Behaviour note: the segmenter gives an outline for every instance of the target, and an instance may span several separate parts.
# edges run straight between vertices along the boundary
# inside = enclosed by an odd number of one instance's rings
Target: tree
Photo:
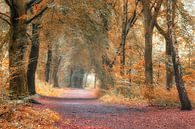
[[[59,68],[61,61],[62,57],[60,56],[59,55],[59,46],[58,43],[55,47],[54,53],[52,61],[52,73],[49,75],[51,75],[50,78],[50,84],[51,82],[54,86],[55,87],[59,87],[58,78],[58,74]]]
[[[125,74],[125,70],[124,67],[126,63],[126,43],[128,34],[130,30],[130,28],[132,28],[137,19],[137,8],[139,1],[133,1],[133,4],[135,4],[134,7],[135,5],[134,9],[129,9],[129,1],[127,0],[123,0],[123,14],[122,18],[123,16],[122,23],[122,28],[121,43],[120,47],[121,47],[121,74]],[[129,16],[130,10],[134,10],[131,12],[133,12],[131,16]],[[131,6],[133,6],[132,4]]]
[[[51,70],[52,56],[52,48],[51,50],[50,45],[48,45],[47,59],[46,63],[45,76],[45,81],[48,82],[49,82],[50,78]]]
[[[172,40],[168,43],[170,43],[172,55],[172,59],[175,75],[175,80],[179,96],[179,97],[181,104],[182,107],[180,108],[183,110],[191,110],[192,108],[191,103],[188,97],[185,87],[184,82],[182,78],[182,73],[180,61],[179,59],[177,42],[174,28],[175,26],[175,21],[174,23],[175,15],[175,8],[177,1],[178,0],[168,0],[167,5],[167,22],[169,38]]]
[[[182,107],[180,108],[183,110],[191,110],[192,108],[192,106],[188,97],[187,94],[184,84],[184,82],[182,78],[182,73],[180,61],[179,59],[177,41],[175,33],[175,28],[174,30],[175,24],[174,22],[175,18],[175,8],[177,1],[178,0],[168,0],[167,5],[167,22],[169,38],[171,39],[170,46],[171,44],[172,58],[173,64],[175,75],[175,80],[177,88],[179,95],[179,97],[181,104]]]
[[[152,54],[152,50],[153,36],[153,32],[156,20],[161,7],[162,1],[164,0],[158,0],[154,3],[151,2],[151,0],[142,0],[143,12],[144,16],[144,20],[145,36],[145,52],[144,56],[145,60],[145,80],[146,84],[153,84],[153,69]]]
[[[26,18],[23,17],[26,16],[27,12],[25,8],[25,4],[26,5],[24,0],[12,0],[8,1],[8,0],[6,1],[10,8],[11,26],[10,30],[11,32],[11,36],[9,44],[9,62],[10,80],[10,84],[11,94],[13,98],[21,97],[22,96],[26,96],[28,91],[27,92],[27,87],[26,64],[25,59],[26,61],[27,47],[28,40],[27,33],[27,29]]]
[[[38,23],[33,23],[32,26],[32,44],[30,52],[29,61],[27,74],[28,84],[28,91],[30,95],[32,95],[36,94],[35,87],[35,74],[37,67],[38,60],[39,54],[39,43],[40,45],[39,38],[40,24]]]
[[[29,19],[27,13],[28,11],[35,2],[38,2],[35,0],[29,1],[27,2],[23,0],[5,0],[10,9],[10,22],[11,20],[10,28],[10,32],[9,53],[9,63],[10,81],[10,85],[11,97],[15,99],[23,97],[28,95],[27,76],[27,64],[26,60],[29,60],[25,57],[27,56],[29,52],[27,48],[28,48],[28,42],[27,25],[30,23],[45,11],[48,7],[46,7],[38,13],[33,16],[33,17]]]
[[[32,24],[32,44],[30,52],[28,68],[27,74],[28,84],[28,90],[30,95],[32,95],[36,94],[35,87],[35,75],[38,63],[39,53],[39,47],[40,43],[39,39],[40,31],[40,20],[43,14],[48,8],[49,7],[45,6],[45,1],[43,0],[34,0],[28,3],[29,9],[31,6],[31,9],[33,14],[39,12],[39,14],[34,16],[34,19],[31,20],[37,20],[33,23]],[[29,5],[30,3],[32,5],[30,6]],[[28,21],[31,22],[33,21]]]
[[[160,28],[160,26],[156,21],[155,25],[160,34],[163,36],[166,42],[166,87],[169,91],[172,87],[173,83],[173,79],[174,73],[172,64],[171,55],[172,55],[171,52],[171,48],[170,44],[171,40],[168,33],[168,30],[163,30],[161,26]]]
[[[39,39],[40,31],[40,18],[42,17],[42,13],[41,12],[38,16],[37,14],[36,21],[32,23],[32,44],[30,52],[29,59],[27,74],[28,87],[28,91],[30,95],[32,95],[36,94],[35,87],[35,75],[38,63],[39,53],[39,51],[40,47],[39,49],[40,43]],[[34,10],[32,6],[32,11],[31,11],[32,13],[38,11],[37,7],[38,8],[42,8],[38,6],[41,6],[41,3],[33,5],[36,7]],[[41,11],[44,11],[48,8],[46,8]]]

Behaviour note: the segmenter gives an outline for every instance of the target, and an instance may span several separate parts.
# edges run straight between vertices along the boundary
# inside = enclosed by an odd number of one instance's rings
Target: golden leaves
[[[47,83],[37,80],[36,81],[36,85],[37,83],[36,88],[37,93],[38,93],[45,96],[52,96],[59,97],[63,92],[64,94],[64,89],[55,88],[51,85]]]
[[[60,115],[54,112],[49,109],[35,109],[29,106],[23,105],[14,106],[8,104],[3,106],[1,104],[0,109],[1,109],[1,108],[5,109],[3,117],[0,118],[0,128],[13,129],[21,128],[22,129],[26,129],[28,128],[35,129],[50,128],[55,129],[54,124],[54,122],[56,122],[60,120]],[[2,114],[1,110],[0,111],[0,114]]]

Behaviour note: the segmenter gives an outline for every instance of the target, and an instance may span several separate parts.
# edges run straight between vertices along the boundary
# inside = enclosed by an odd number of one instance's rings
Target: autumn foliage
[[[120,104],[131,106],[148,106],[179,107],[183,110],[191,110],[195,103],[195,79],[194,24],[194,16],[191,14],[189,5],[183,0],[26,0],[0,0],[0,128],[54,128],[54,123],[60,120],[60,116],[55,112],[48,109],[37,109],[35,105],[29,106],[31,101],[36,96],[40,97],[44,96],[51,97],[66,97],[67,93],[73,89],[77,89],[91,91],[89,96],[93,98],[99,98],[101,102]]]

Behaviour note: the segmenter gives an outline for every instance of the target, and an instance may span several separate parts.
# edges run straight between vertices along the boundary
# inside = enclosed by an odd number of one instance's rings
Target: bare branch
[[[26,24],[29,24],[34,20],[42,15],[48,8],[48,6],[46,6],[46,7],[33,17],[27,21],[26,20]]]
[[[160,10],[163,0],[158,0],[157,3],[157,5],[156,5],[154,13],[152,17],[152,23],[154,24],[156,20]]]
[[[10,18],[10,16],[4,13],[0,12],[0,15],[2,15],[8,18]]]
[[[165,38],[167,36],[167,32],[161,28],[159,24],[156,22],[155,21],[155,25],[160,34],[164,36]]]
[[[1,16],[0,15],[0,19],[1,19],[11,26],[11,23],[5,18]]]

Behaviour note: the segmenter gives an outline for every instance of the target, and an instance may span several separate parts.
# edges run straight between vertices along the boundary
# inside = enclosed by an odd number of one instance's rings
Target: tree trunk
[[[129,78],[129,86],[132,86],[132,80],[133,82],[132,77],[132,67],[133,63],[132,65],[133,61],[132,63],[132,58],[129,59],[129,63],[130,69],[128,70]]]
[[[35,87],[35,75],[37,67],[38,60],[39,54],[39,25],[37,22],[36,24],[32,24],[32,45],[30,53],[29,63],[28,68],[27,74],[28,84],[28,91],[30,95],[32,95],[36,94]]]
[[[54,64],[54,69],[53,73],[54,71],[53,75],[54,73],[53,77],[54,87],[59,87],[58,77],[58,73],[59,67],[61,60],[62,57],[60,56],[58,59],[57,63]]]
[[[126,40],[127,36],[125,32],[123,32],[122,35],[121,43],[122,47],[122,51],[121,54],[122,52],[120,61],[121,63],[121,75],[125,75],[125,71],[126,57],[125,59],[126,55]],[[125,30],[124,29],[124,31],[125,31]]]
[[[94,88],[98,87],[96,85],[97,79],[96,74],[95,72],[94,79]]]
[[[72,85],[72,79],[73,71],[71,67],[70,69],[70,76],[69,87],[73,86]]]
[[[146,1],[147,0],[142,0],[143,9],[144,19],[145,36],[145,51],[144,55],[145,67],[145,80],[146,84],[150,84],[149,85],[153,84],[153,70],[152,53],[152,48],[153,44],[152,46],[153,40],[153,29],[154,27],[152,23],[152,19],[153,19],[151,15],[150,6],[150,2]]]
[[[10,7],[11,17],[11,38],[9,44],[9,63],[10,83],[11,98],[15,99],[26,96],[28,95],[27,80],[27,73],[26,75],[27,67],[26,59],[27,53],[27,44],[28,40],[27,35],[27,26],[25,23],[26,20],[24,18],[20,18],[25,15],[26,15],[25,4],[25,2],[21,0],[14,0],[13,3],[12,7]]]
[[[46,80],[44,81],[49,82],[50,78],[51,69],[52,55],[52,48],[51,50],[48,46],[47,59],[46,67],[45,74],[46,79],[45,77]]]
[[[174,75],[172,61],[171,56],[172,56],[171,52],[170,39],[166,39],[168,38],[164,39],[166,40],[166,60],[167,58],[166,63],[166,86],[167,90],[170,90],[172,88],[173,82],[173,77]]]
[[[143,11],[144,17],[145,36],[145,56],[144,54],[145,62],[145,80],[146,84],[152,85],[153,83],[153,69],[152,54],[153,32],[155,23],[161,7],[163,0],[154,1],[156,2],[156,5],[152,6],[151,5],[151,1],[147,0],[142,0]]]
[[[152,42],[153,35],[153,31],[152,31],[153,29],[148,27],[144,28],[146,29],[145,38],[145,51],[144,55],[145,65],[145,80],[146,84],[153,84],[153,68],[152,53],[152,44],[153,40]]]
[[[49,83],[54,85],[54,87],[59,87],[58,80],[58,74],[57,76],[58,72],[59,65],[61,61],[61,56],[59,56],[59,44],[55,44],[52,58],[51,60],[52,62],[50,67],[52,68],[50,72],[50,78]]]
[[[75,68],[74,69],[72,75],[72,80],[71,78],[72,84],[71,82],[71,87],[78,88],[82,88],[83,86],[83,82],[84,74],[85,72],[83,68],[79,67]]]
[[[87,86],[88,73],[85,74],[84,83],[84,88],[88,87]]]
[[[177,49],[178,49],[176,38],[176,36],[174,30],[174,24],[175,10],[176,0],[168,0],[167,8],[168,12],[167,17],[168,30],[169,36],[171,40],[170,44],[171,46],[172,55],[172,59],[175,75],[175,79],[178,92],[180,101],[181,103],[181,109],[184,110],[191,110],[192,108],[191,103],[189,99],[185,88],[183,78],[182,80],[182,75],[181,66]]]
[[[126,42],[128,34],[131,28],[134,24],[137,19],[137,11],[136,7],[138,6],[138,2],[135,2],[135,7],[132,15],[129,18],[129,10],[130,12],[129,2],[128,0],[124,0],[123,3],[123,12],[122,27],[121,43],[122,50],[121,52],[122,54],[120,56],[121,60],[120,58],[121,66],[121,72],[120,70],[121,75],[127,74],[126,73],[126,68],[125,70],[126,60]]]
[[[124,69],[126,61],[125,60],[125,50],[126,44],[127,32],[126,32],[128,17],[128,1],[123,1],[123,14],[122,23],[122,27],[121,42],[121,49],[122,47],[120,58],[120,66],[121,64],[120,69],[121,76],[122,75],[126,74],[125,73],[125,67]]]

